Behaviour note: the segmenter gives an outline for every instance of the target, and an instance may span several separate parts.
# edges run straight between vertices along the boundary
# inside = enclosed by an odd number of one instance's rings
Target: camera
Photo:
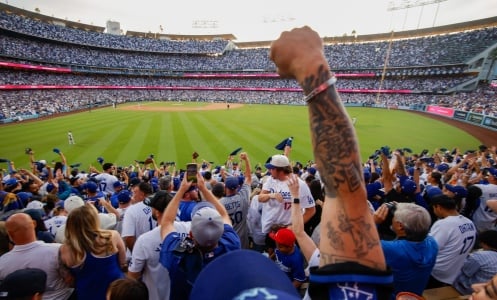
[[[25,154],[29,155],[30,154],[31,154],[32,149],[28,147],[29,148],[25,148]]]
[[[393,218],[394,214],[396,210],[396,204],[393,202],[388,202],[385,204],[388,209],[388,213],[387,217],[389,218]]]

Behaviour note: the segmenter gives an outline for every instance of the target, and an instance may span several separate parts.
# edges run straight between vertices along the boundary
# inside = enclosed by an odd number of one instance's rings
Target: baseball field
[[[115,108],[109,107],[52,118],[0,126],[1,146],[0,157],[14,161],[17,168],[28,168],[30,159],[24,152],[27,147],[34,149],[36,160],[60,161],[53,149],[58,147],[65,155],[69,164],[81,163],[81,169],[86,169],[90,164],[98,165],[97,156],[121,166],[129,165],[135,160],[141,161],[153,154],[157,162],[174,162],[181,167],[191,160],[191,154],[195,151],[199,153],[199,159],[212,162],[216,165],[223,164],[230,152],[241,146],[249,155],[253,164],[263,164],[269,156],[280,153],[273,147],[286,137],[294,136],[291,160],[303,162],[313,160],[307,110],[305,106],[230,104],[229,110],[225,104],[179,102],[148,102],[123,104]],[[358,119],[355,126],[359,139],[361,154],[363,161],[376,150],[385,145],[395,148],[410,147],[415,153],[427,148],[432,152],[437,148],[451,149],[458,146],[461,150],[477,149],[481,142],[470,134],[446,123],[413,113],[403,111],[369,108],[348,108],[349,115]],[[76,145],[69,145],[67,135],[68,130],[73,133]],[[6,168],[6,163],[1,163],[0,168]]]

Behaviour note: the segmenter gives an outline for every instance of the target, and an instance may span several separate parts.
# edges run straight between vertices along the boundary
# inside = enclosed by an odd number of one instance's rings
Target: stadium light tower
[[[422,13],[424,6],[425,6],[433,4],[437,4],[437,6],[433,22],[432,27],[435,26],[436,19],[438,14],[439,7],[441,2],[444,2],[448,0],[401,0],[399,1],[391,1],[389,2],[387,7],[387,11],[394,11],[399,10],[406,9],[406,12],[404,22],[404,26],[407,18],[407,12],[409,8],[417,7],[421,7],[421,11],[420,16],[418,22],[418,29],[421,18]]]

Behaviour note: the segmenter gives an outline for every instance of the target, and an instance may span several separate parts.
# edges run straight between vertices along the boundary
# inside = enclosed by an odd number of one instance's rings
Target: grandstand
[[[150,37],[146,33],[130,32],[125,35],[114,35],[103,33],[103,28],[49,17],[0,3],[0,122],[5,123],[117,103],[132,101],[171,100],[241,102],[271,104],[301,104],[301,91],[294,81],[279,78],[275,72],[275,67],[268,57],[269,41],[236,44],[234,35],[197,36],[163,35]],[[435,112],[438,105],[452,109],[447,116],[470,122],[493,129],[497,129],[495,90],[489,83],[495,78],[497,72],[493,68],[497,46],[497,17],[482,20],[420,30],[350,37],[325,37],[325,53],[332,68],[339,78],[338,88],[346,105],[399,108]],[[471,118],[471,114],[483,114],[482,118]]]

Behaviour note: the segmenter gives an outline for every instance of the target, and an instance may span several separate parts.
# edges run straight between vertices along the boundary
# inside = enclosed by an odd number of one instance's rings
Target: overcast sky
[[[161,25],[165,34],[234,34],[239,42],[276,39],[282,31],[308,24],[323,36],[341,36],[346,32],[349,36],[354,29],[359,35],[431,27],[497,16],[497,0],[447,0],[440,3],[398,10],[388,10],[389,4],[393,2],[397,6],[404,3],[436,2],[436,0],[308,0],[301,1],[287,0],[253,0],[247,1],[225,0],[139,0],[0,0],[14,6],[32,11],[38,8],[42,14],[104,27],[108,20],[120,22],[121,29],[126,30],[146,32],[160,32]]]

